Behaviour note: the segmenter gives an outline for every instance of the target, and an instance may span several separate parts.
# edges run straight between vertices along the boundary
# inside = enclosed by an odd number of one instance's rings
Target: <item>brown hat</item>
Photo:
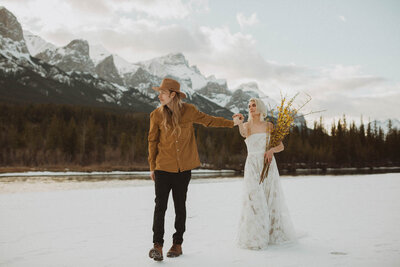
[[[179,94],[181,98],[186,98],[186,94],[180,91],[180,83],[175,80],[168,78],[164,78],[160,86],[161,87],[152,87],[154,90],[159,91],[163,89],[171,91],[173,91]]]

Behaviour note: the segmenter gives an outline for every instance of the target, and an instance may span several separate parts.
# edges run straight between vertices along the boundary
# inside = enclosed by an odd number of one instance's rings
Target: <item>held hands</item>
[[[271,163],[274,152],[270,149],[271,150],[266,151],[264,154],[264,162],[267,162],[269,164]]]
[[[242,114],[238,113],[236,114],[235,114],[232,116],[234,123],[235,126],[243,123],[244,119],[244,116]]]

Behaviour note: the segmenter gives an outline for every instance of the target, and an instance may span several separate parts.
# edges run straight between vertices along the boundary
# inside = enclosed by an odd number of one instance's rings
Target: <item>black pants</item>
[[[182,244],[183,240],[183,233],[185,232],[186,212],[186,200],[188,185],[191,178],[191,170],[176,173],[172,173],[164,171],[155,170],[155,206],[153,224],[153,243],[158,243],[163,244],[165,214],[167,207],[169,195],[171,188],[175,210],[175,227],[176,231],[173,235],[173,242],[176,244]]]

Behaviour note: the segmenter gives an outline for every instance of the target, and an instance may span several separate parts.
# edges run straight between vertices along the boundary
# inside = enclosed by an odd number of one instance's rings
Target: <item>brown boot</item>
[[[167,257],[177,257],[181,255],[182,255],[182,248],[181,244],[173,244],[169,251],[168,250]]]
[[[154,247],[149,251],[149,257],[155,260],[156,261],[162,261],[163,259],[163,255],[162,251],[163,245],[162,245],[158,243],[154,243]]]

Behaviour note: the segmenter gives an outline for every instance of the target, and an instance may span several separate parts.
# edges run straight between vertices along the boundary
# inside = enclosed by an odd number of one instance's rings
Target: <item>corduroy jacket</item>
[[[150,171],[159,170],[170,172],[176,172],[190,170],[200,166],[200,162],[194,132],[193,123],[201,124],[207,127],[227,127],[232,128],[234,125],[233,121],[220,117],[211,116],[199,111],[193,104],[183,103],[181,118],[179,124],[181,128],[181,133],[179,137],[172,133],[172,129],[167,130],[161,125],[162,119],[162,111],[161,106],[150,113],[150,126],[148,136],[148,160],[150,167]]]

